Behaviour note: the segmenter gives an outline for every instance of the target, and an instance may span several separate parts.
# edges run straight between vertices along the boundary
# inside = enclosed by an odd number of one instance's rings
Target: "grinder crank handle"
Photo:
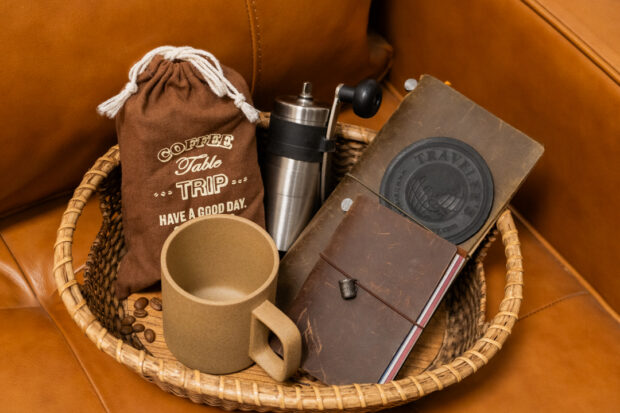
[[[334,138],[337,121],[338,116],[342,102],[351,103],[355,114],[363,118],[370,118],[376,114],[382,102],[382,90],[378,82],[373,79],[366,79],[354,87],[341,84],[337,86],[329,118],[326,135],[326,140],[331,140]],[[320,199],[322,204],[333,188],[333,180],[330,174],[328,173],[331,169],[331,158],[327,152],[324,152],[320,178]]]

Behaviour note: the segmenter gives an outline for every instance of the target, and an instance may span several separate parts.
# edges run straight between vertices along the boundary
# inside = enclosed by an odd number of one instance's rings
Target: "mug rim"
[[[194,218],[182,224],[174,229],[168,236],[163,244],[160,256],[160,262],[162,277],[165,277],[173,289],[186,298],[200,304],[206,304],[214,306],[224,306],[237,305],[251,300],[266,290],[276,279],[279,269],[279,253],[273,240],[266,230],[254,222],[246,218],[230,214],[215,214]],[[223,301],[217,301],[201,298],[191,294],[180,286],[172,276],[169,271],[166,262],[167,253],[170,245],[176,237],[188,227],[198,222],[212,220],[223,220],[221,219],[240,222],[248,225],[257,231],[268,243],[272,252],[274,265],[267,279],[258,287],[250,293],[239,299]]]

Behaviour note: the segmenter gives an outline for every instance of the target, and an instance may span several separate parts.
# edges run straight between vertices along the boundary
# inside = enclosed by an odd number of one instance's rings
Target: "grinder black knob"
[[[338,97],[342,102],[352,103],[354,113],[363,118],[370,118],[376,114],[381,104],[382,98],[382,90],[378,82],[372,78],[364,80],[354,87],[344,85],[339,88]]]

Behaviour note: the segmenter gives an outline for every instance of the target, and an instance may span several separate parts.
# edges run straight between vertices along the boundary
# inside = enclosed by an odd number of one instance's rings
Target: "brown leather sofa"
[[[403,80],[425,73],[450,81],[455,88],[545,145],[546,153],[513,202],[525,264],[525,289],[520,318],[504,349],[487,366],[463,382],[399,409],[403,411],[562,411],[617,412],[620,405],[620,277],[617,269],[620,163],[620,4],[614,0],[399,1],[307,0],[292,2],[267,0],[154,2],[88,2],[74,1],[4,2],[0,6],[0,91],[0,118],[3,125],[0,144],[0,411],[47,411],[204,411],[208,409],[159,390],[99,350],[75,325],[57,294],[51,270],[56,231],[69,194],[87,168],[115,142],[114,123],[96,115],[95,106],[121,89],[130,65],[151,48],[164,44],[188,45],[209,50],[247,79],[258,107],[267,111],[275,95],[295,92],[303,80],[313,80],[322,98],[328,101],[337,82],[354,83],[368,75],[382,79],[385,87],[384,104],[378,116],[365,122],[346,112],[341,119],[379,129],[403,97]],[[89,205],[78,223],[73,253],[75,266],[80,272],[101,220],[95,201]],[[504,259],[500,248],[493,248],[487,259],[489,312],[495,311],[502,296]]]

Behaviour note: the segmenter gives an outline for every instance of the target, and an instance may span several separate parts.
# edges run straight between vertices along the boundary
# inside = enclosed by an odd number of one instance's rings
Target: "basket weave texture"
[[[99,349],[166,391],[188,398],[195,402],[231,409],[266,411],[334,411],[338,410],[375,411],[407,403],[461,381],[481,368],[501,349],[516,322],[522,298],[523,270],[518,235],[509,210],[501,215],[494,230],[443,299],[448,315],[443,342],[435,358],[422,372],[400,375],[397,380],[384,384],[357,384],[331,386],[309,382],[270,383],[235,377],[210,375],[188,368],[181,364],[153,356],[141,343],[119,333],[121,319],[125,316],[123,306],[115,297],[114,288],[117,266],[124,253],[120,201],[119,146],[114,146],[93,165],[75,191],[62,218],[54,248],[54,275],[60,295],[72,318]],[[103,219],[102,228],[91,248],[84,283],[80,284],[74,274],[72,246],[76,224],[88,199],[95,192],[99,193]],[[498,312],[490,322],[485,322],[486,294],[482,261],[490,244],[500,232],[507,261],[505,293]],[[375,135],[375,131],[351,125],[339,124],[337,128],[337,151],[334,158],[335,171],[340,177],[349,170]],[[258,127],[264,129],[268,125],[269,117],[263,113]]]

